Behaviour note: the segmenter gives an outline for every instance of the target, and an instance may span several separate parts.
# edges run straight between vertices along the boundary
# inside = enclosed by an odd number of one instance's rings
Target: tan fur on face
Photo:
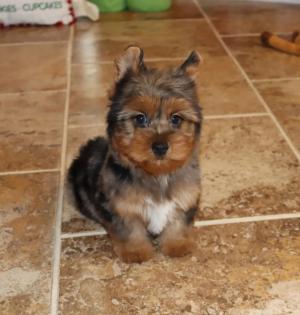
[[[168,117],[169,117],[173,114],[177,114],[182,117],[187,121],[193,122],[195,123],[199,122],[198,118],[193,109],[188,101],[184,99],[171,98],[164,101],[164,110],[167,116]]]
[[[125,110],[143,113],[147,113],[150,118],[153,118],[155,114],[158,110],[160,104],[159,99],[153,96],[152,97],[147,95],[143,96],[138,96],[133,98],[128,101],[126,105]]]
[[[188,101],[174,98],[162,101],[158,98],[146,96],[139,96],[129,101],[126,105],[120,116],[127,119],[122,128],[118,128],[112,138],[112,144],[115,150],[119,153],[120,157],[124,162],[131,163],[148,173],[155,176],[169,173],[184,165],[191,155],[195,147],[197,141],[195,137],[195,125],[198,121],[197,116]],[[169,143],[169,149],[166,155],[162,158],[156,157],[152,151],[152,143],[161,141]],[[150,120],[149,125],[143,128],[134,126],[134,117],[140,113],[145,113]],[[170,118],[173,113],[183,118],[180,128],[175,128],[170,125]],[[122,131],[126,129],[126,132]]]

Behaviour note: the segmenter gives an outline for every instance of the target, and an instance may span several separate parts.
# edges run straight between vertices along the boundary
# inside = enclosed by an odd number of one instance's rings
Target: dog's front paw
[[[172,257],[179,257],[184,256],[192,252],[194,244],[189,238],[181,238],[179,239],[166,239],[162,244],[162,252],[166,255]]]
[[[140,263],[148,260],[152,258],[153,254],[153,248],[150,243],[146,243],[136,244],[135,244],[128,243],[117,246],[116,250],[117,254],[124,262],[129,263]]]

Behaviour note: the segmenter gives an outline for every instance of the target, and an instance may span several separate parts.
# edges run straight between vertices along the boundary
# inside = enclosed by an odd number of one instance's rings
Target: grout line
[[[158,20],[156,19],[144,19],[142,20],[135,19],[131,20],[102,20],[101,23],[107,24],[111,24],[115,23],[120,24],[124,24],[134,22],[149,23],[149,24],[154,22]],[[198,17],[191,17],[177,18],[167,17],[169,18],[164,18],[163,21],[175,22],[176,23],[180,24],[180,22],[183,22],[188,21],[186,22],[203,21],[204,19],[203,15]],[[73,40],[75,41],[81,41],[80,37],[76,36],[78,37]],[[80,32],[82,32],[82,30],[77,30]]]
[[[110,61],[106,61],[90,62],[84,62],[78,63],[76,62],[72,63],[72,66],[81,66],[94,65],[109,64],[114,64],[114,61],[112,60]]]
[[[69,125],[68,127],[69,129],[84,128],[100,127],[102,127],[106,126],[106,123],[95,123],[93,124],[85,124],[73,125]]]
[[[165,57],[167,58],[161,57],[162,58],[158,57],[159,58],[145,58],[144,61],[147,62],[152,62],[169,61],[184,61],[185,58],[183,57]],[[114,61],[112,60],[110,61],[106,61],[90,62],[76,63],[72,63],[72,66],[92,65],[112,64],[114,64]]]
[[[300,77],[282,77],[280,78],[273,78],[273,79],[271,78],[267,79],[269,78],[263,79],[251,79],[252,83],[269,82],[274,82],[291,81],[295,81],[300,80]]]
[[[145,60],[143,61],[148,62],[165,61],[184,61],[185,59],[185,57],[158,57],[156,58],[145,58]]]
[[[66,92],[66,90],[64,89],[58,89],[54,90],[41,90],[25,91],[7,92],[1,92],[0,90],[0,96],[11,96],[20,95],[20,96],[28,94],[41,93],[53,93]]]
[[[246,73],[234,56],[230,50],[222,39],[217,30],[207,15],[196,0],[194,0],[194,2],[198,7],[199,10],[203,15],[206,21],[219,41],[222,46],[235,64],[238,68],[253,91],[262,105],[269,114],[275,125],[278,129],[282,136],[286,141],[288,145],[300,163],[300,154],[297,150],[288,136],[285,132],[272,112],[267,104],[251,81]]]
[[[0,176],[15,175],[32,174],[43,173],[58,172],[61,170],[57,168],[53,168],[55,169],[44,169],[30,170],[18,171],[14,171],[0,172]]]
[[[201,221],[199,220],[195,221],[194,226],[197,227],[207,226],[220,225],[231,224],[244,223],[253,222],[270,221],[279,220],[296,219],[300,219],[300,213],[298,212],[296,213],[289,213],[270,215],[253,216],[247,217],[240,217],[220,219],[209,220],[205,220]]]
[[[269,113],[265,112],[266,113],[261,112],[263,113],[248,113],[240,114],[216,115],[209,115],[205,116],[204,114],[203,118],[206,120],[221,119],[244,118],[251,117],[262,117],[269,116]]]
[[[89,231],[73,233],[64,233],[61,235],[61,239],[76,238],[80,237],[93,236],[98,236],[107,235],[107,232],[102,228],[99,230],[93,231]]]
[[[232,114],[212,115],[204,115],[203,118],[208,120],[219,119],[230,119],[235,118],[254,117],[262,117],[269,116],[269,113],[265,112],[260,112],[262,113],[257,112],[259,113],[250,113]],[[69,125],[68,127],[69,129],[84,128],[101,127],[105,127],[106,125],[106,123],[102,122],[104,123],[87,124]]]
[[[59,191],[57,207],[56,213],[55,232],[55,242],[52,272],[51,297],[51,315],[56,315],[58,311],[59,295],[59,287],[60,265],[61,241],[61,224],[63,203],[64,189],[64,180],[66,159],[67,139],[67,135],[68,127],[67,129],[68,119],[70,98],[71,76],[71,69],[72,47],[74,35],[74,26],[71,26],[70,30],[68,46],[67,55],[66,65],[67,69],[67,91],[66,96],[64,117],[63,136],[61,158],[61,169],[59,187]]]
[[[1,47],[12,46],[17,46],[34,45],[43,45],[47,44],[51,45],[56,44],[63,44],[61,43],[67,44],[68,42],[68,40],[60,40],[58,41],[42,41],[30,42],[26,42],[8,43],[1,43],[0,45],[0,49]]]
[[[288,213],[269,215],[252,216],[246,217],[223,218],[223,219],[199,220],[194,221],[194,227],[198,228],[206,226],[224,225],[229,224],[235,224],[255,222],[268,221],[284,220],[293,219],[300,219],[300,213],[299,212],[295,213]],[[65,233],[61,235],[61,239],[76,238],[82,237],[99,236],[107,235],[107,232],[102,228],[94,231],[88,231],[72,233]]]
[[[228,34],[221,34],[220,32],[220,36],[223,38],[227,38],[244,37],[257,37],[261,35],[261,33],[244,33]],[[284,35],[282,36],[288,35],[292,36],[292,32],[276,32],[273,34],[280,35]]]

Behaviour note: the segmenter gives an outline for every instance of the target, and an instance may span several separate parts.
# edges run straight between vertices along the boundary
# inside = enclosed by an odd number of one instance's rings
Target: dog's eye
[[[135,116],[135,121],[137,126],[140,127],[146,127],[146,126],[148,122],[147,116],[143,114],[137,114],[139,115]]]
[[[179,127],[181,125],[182,119],[181,117],[175,114],[176,115],[172,115],[170,120],[172,125],[175,127]]]

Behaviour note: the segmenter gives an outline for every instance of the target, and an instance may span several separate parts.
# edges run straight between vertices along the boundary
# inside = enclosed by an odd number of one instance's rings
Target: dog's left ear
[[[143,58],[144,54],[142,49],[136,46],[129,46],[125,51],[120,57],[116,59],[115,63],[117,68],[117,81],[118,81],[123,78],[126,73],[130,71],[134,73],[137,73],[141,68],[145,67],[143,62]]]
[[[192,51],[184,62],[180,67],[180,70],[184,71],[184,72],[194,80],[196,79],[199,69],[200,65],[202,62],[202,58],[198,52],[196,51]]]

